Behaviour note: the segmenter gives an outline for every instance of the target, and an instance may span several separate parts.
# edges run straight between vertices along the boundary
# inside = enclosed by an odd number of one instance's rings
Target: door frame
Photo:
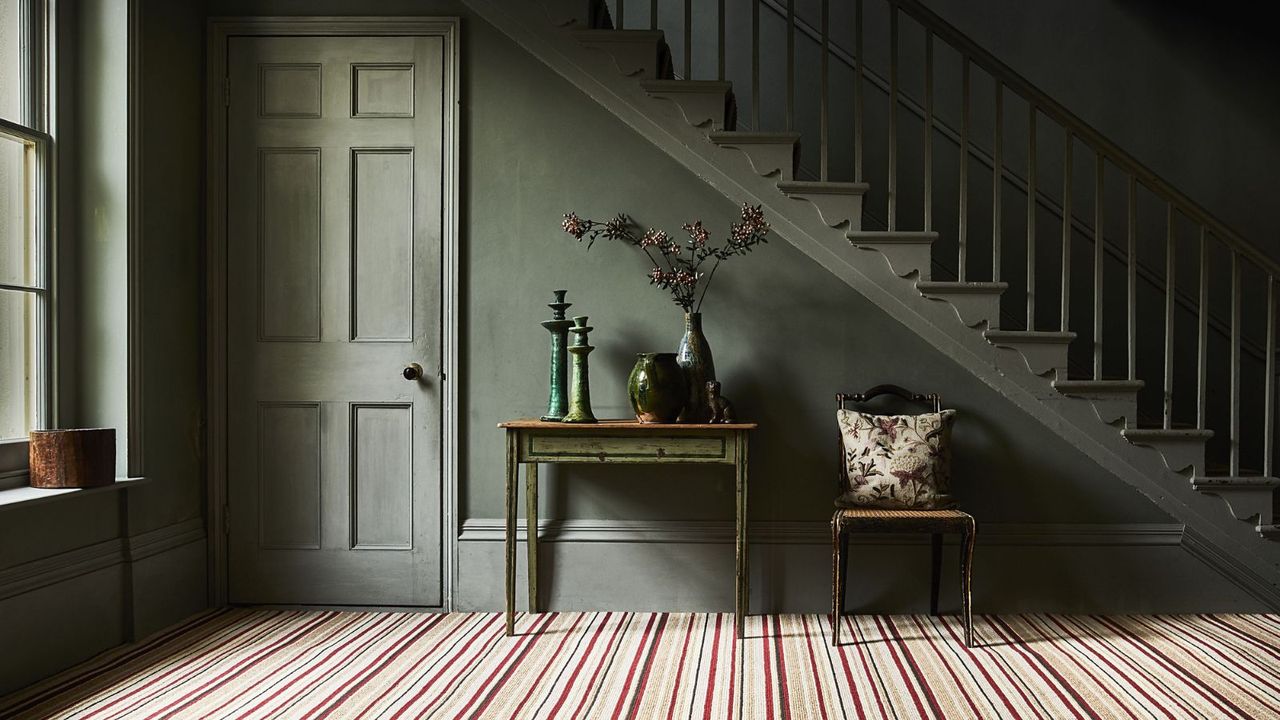
[[[441,37],[444,43],[444,74],[447,84],[443,106],[444,112],[442,232],[441,373],[441,574],[443,611],[452,609],[457,564],[458,498],[459,272],[459,49],[459,17],[262,17],[215,17],[208,20],[206,80],[206,324],[207,421],[206,430],[208,601],[213,608],[228,605],[227,436],[228,401],[227,390],[227,260],[226,211],[228,63],[227,53],[229,38],[247,36],[406,36]]]

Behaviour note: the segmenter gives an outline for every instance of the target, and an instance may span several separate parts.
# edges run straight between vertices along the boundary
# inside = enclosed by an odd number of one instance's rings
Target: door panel
[[[441,37],[236,37],[229,41],[228,174],[228,436],[229,598],[236,603],[343,604],[441,606],[441,331],[441,274],[444,57]],[[426,370],[421,381],[404,380],[403,367],[416,361]]]

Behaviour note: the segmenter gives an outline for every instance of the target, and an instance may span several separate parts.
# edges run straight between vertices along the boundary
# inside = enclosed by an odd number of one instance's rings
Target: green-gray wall
[[[835,488],[833,393],[887,381],[938,392],[962,413],[957,432],[957,492],[990,531],[977,556],[976,605],[981,612],[1020,609],[1111,611],[1256,609],[1255,601],[1177,545],[1177,529],[1152,505],[777,237],[754,256],[731,260],[708,297],[706,327],[725,389],[743,415],[762,423],[752,448],[752,518],[765,537],[753,554],[754,601],[758,610],[816,610],[825,605],[828,558],[821,536]],[[570,209],[593,218],[626,211],[643,225],[671,229],[698,217],[722,238],[737,209],[457,2],[211,0],[208,16],[328,14],[461,15],[461,197],[461,522],[456,608],[497,609],[501,595],[501,555],[494,520],[501,515],[502,439],[494,424],[505,418],[539,414],[545,401],[546,303],[553,288],[568,288],[574,313],[588,314],[594,327],[593,394],[599,416],[626,414],[625,379],[636,352],[673,349],[680,333],[680,312],[643,277],[648,267],[634,250],[601,242],[589,253],[557,229],[561,213]],[[98,495],[6,513],[0,526],[0,579],[7,569],[137,536],[147,540],[202,517],[202,330],[203,38],[205,7],[145,0],[141,175],[145,472],[152,484],[120,495]],[[571,535],[548,545],[549,601],[554,608],[727,608],[732,580],[731,548],[725,543],[637,542],[617,521],[644,520],[659,532],[689,526],[712,538],[732,515],[732,484],[727,473],[637,469],[546,471],[542,517],[587,522],[604,531],[594,539]],[[116,563],[0,601],[0,646],[29,648],[38,662],[0,659],[0,690],[18,686],[204,605],[204,544],[192,541],[132,564]],[[870,609],[922,608],[923,547],[893,540],[857,546],[855,602]]]

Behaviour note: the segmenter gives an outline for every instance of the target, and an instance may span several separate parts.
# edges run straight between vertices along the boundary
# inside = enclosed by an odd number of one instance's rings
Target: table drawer
[[[522,448],[521,460],[527,462],[666,462],[733,462],[735,458],[732,438],[724,435],[698,435],[650,436],[638,437],[584,436],[576,434],[527,435]]]

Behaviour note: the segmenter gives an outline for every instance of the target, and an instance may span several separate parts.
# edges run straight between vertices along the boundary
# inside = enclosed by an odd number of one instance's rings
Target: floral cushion
[[[955,410],[916,415],[873,415],[842,409],[837,412],[845,464],[845,492],[835,503],[841,507],[861,506],[928,509],[946,507],[951,504],[950,489],[951,462],[950,439]]]

